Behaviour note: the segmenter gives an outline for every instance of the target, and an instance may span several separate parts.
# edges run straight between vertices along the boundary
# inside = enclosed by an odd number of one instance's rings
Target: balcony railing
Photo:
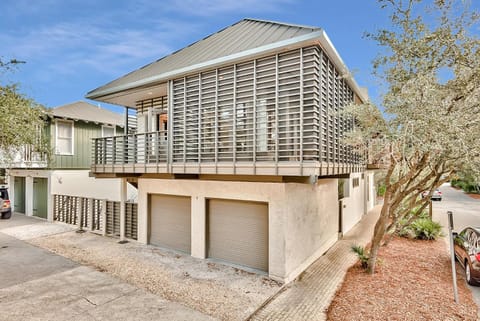
[[[13,159],[11,167],[16,168],[44,168],[48,166],[48,154],[41,152],[37,152],[33,146],[26,145],[17,153]]]
[[[120,136],[97,138],[93,140],[93,165],[113,165],[136,164],[151,164],[166,163],[168,159],[167,131],[158,131],[138,134],[131,134],[124,136]]]
[[[111,137],[97,138],[93,140],[92,164],[91,168],[93,173],[98,174],[203,174],[248,175],[313,176],[339,175],[361,170],[365,167],[361,163],[335,162],[323,161],[312,158],[305,153],[302,159],[299,155],[292,157],[281,157],[282,150],[276,156],[275,151],[270,151],[271,157],[266,157],[261,153],[251,151],[252,158],[247,159],[240,157],[241,153],[237,151],[234,158],[220,157],[219,152],[214,158],[209,157],[206,150],[200,151],[196,161],[186,158],[186,154],[180,159],[175,159],[175,154],[169,154],[175,152],[175,148],[169,145],[167,138],[167,131],[152,132]],[[192,147],[186,146],[185,151]]]

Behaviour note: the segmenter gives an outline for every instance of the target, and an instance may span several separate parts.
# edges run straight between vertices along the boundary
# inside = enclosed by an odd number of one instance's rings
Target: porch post
[[[125,242],[125,235],[126,219],[126,215],[125,206],[127,195],[127,183],[126,178],[121,178],[120,199],[120,242]]]

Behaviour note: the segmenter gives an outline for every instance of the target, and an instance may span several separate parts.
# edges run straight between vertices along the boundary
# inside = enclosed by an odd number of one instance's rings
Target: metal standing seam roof
[[[118,126],[123,127],[124,125],[124,116],[120,114],[111,111],[88,103],[83,101],[80,101],[68,104],[51,109],[47,112],[54,117],[70,119],[75,120],[81,120],[85,121],[105,124]]]
[[[147,86],[178,74],[193,66],[201,66],[206,63],[218,60],[224,57],[234,57],[260,49],[280,44],[284,45],[314,39],[321,39],[327,46],[331,46],[330,53],[335,56],[340,69],[346,69],[346,67],[328,38],[322,29],[318,27],[305,26],[262,20],[250,19],[246,18],[188,46],[106,84],[87,93],[86,97],[90,99],[97,99],[112,94],[139,87]],[[354,85],[358,90],[358,85],[353,81]]]

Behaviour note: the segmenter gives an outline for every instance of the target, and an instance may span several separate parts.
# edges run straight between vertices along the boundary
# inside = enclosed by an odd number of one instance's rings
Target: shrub
[[[353,244],[351,247],[352,252],[355,253],[360,261],[362,268],[366,269],[368,266],[368,262],[369,256],[367,252],[363,246]]]
[[[434,240],[443,235],[441,231],[442,227],[438,222],[433,221],[429,218],[422,217],[415,220],[409,225],[403,227],[398,234],[403,237],[413,238],[425,240]]]
[[[386,191],[386,186],[382,184],[383,185],[379,185],[377,189],[377,196],[384,196],[384,195]]]

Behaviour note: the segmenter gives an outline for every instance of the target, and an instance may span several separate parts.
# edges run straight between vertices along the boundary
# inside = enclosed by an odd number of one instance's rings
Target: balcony
[[[93,173],[167,173],[168,153],[167,131],[152,132],[137,134],[131,134],[124,136],[120,136],[97,138],[93,140],[93,163],[91,169]]]
[[[15,156],[11,164],[11,168],[46,168],[48,165],[48,155],[45,153],[35,151],[34,146],[24,146]]]
[[[196,145],[182,145],[170,146],[167,137],[167,131],[152,132],[111,137],[97,138],[93,140],[93,147],[91,172],[96,175],[102,174],[125,175],[152,174],[186,174],[255,175],[290,176],[319,176],[342,175],[355,171],[360,171],[364,168],[357,157],[357,165],[353,162],[340,162],[340,158],[347,156],[347,149],[333,151],[331,160],[320,161],[317,155],[313,153],[311,148],[301,148],[308,145],[294,144],[276,149],[275,142],[267,145],[267,149],[260,152],[252,142],[249,146],[239,145],[234,148],[229,148],[230,152],[226,154],[219,143],[216,149],[214,143],[210,144],[200,143],[200,148]],[[354,155],[349,155],[352,160]]]

